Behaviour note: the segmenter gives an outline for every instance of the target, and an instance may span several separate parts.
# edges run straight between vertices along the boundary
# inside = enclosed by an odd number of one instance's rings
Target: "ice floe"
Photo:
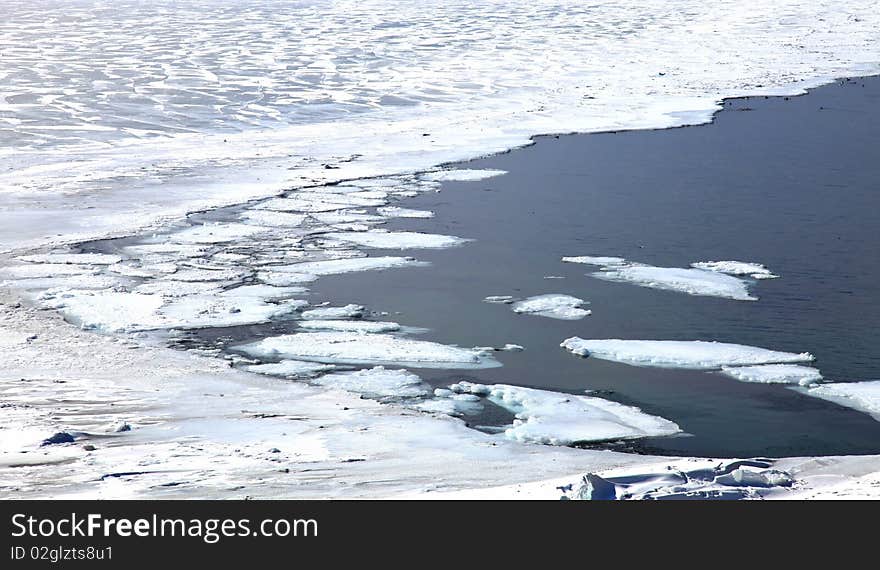
[[[425,210],[412,209],[395,206],[377,207],[377,212],[383,216],[387,217],[410,218],[430,218],[434,217],[434,212]]]
[[[477,181],[495,177],[506,174],[506,171],[495,169],[452,169],[450,170],[443,170],[425,173],[421,175],[422,180],[437,181]]]
[[[748,292],[749,282],[727,273],[741,269],[746,265],[756,274],[762,266],[756,264],[743,264],[732,266],[722,264],[739,262],[719,262],[723,265],[709,265],[705,267],[700,262],[690,268],[660,267],[628,261],[619,257],[578,256],[561,258],[563,262],[595,265],[600,267],[600,271],[592,273],[594,277],[610,281],[623,282],[649,288],[685,293],[698,296],[707,296],[746,301],[758,300]],[[731,271],[720,271],[725,268]]]
[[[771,279],[779,277],[768,270],[763,264],[757,263],[734,261],[711,261],[709,262],[696,262],[691,264],[691,267],[699,269],[717,272],[732,275],[744,275],[756,279]]]
[[[409,398],[423,396],[430,393],[430,388],[422,382],[419,376],[405,370],[393,369],[387,369],[382,366],[351,372],[339,372],[326,374],[312,381],[313,384],[341,389],[375,398],[389,397],[402,398]]]
[[[363,271],[388,269],[402,267],[411,267],[426,266],[430,263],[416,260],[410,257],[381,256],[383,257],[369,257],[308,262],[287,266],[283,270],[287,272],[318,276],[332,275]],[[282,271],[280,267],[271,267],[271,271]]]
[[[413,249],[418,248],[435,249],[446,248],[460,245],[470,240],[459,237],[415,232],[388,232],[375,230],[366,232],[331,232],[324,235],[328,238],[356,244],[361,246],[379,249]]]
[[[502,384],[484,385],[461,382],[450,386],[452,391],[487,397],[490,401],[515,414],[515,420],[504,432],[505,436],[518,441],[556,445],[569,445],[580,442],[590,442],[674,435],[681,431],[678,425],[662,418],[643,413],[639,408],[628,406],[600,398],[568,394]]]
[[[310,330],[319,330],[349,332],[366,332],[371,333],[394,332],[401,330],[401,326],[397,323],[392,322],[353,320],[304,320],[299,323],[299,328]]]
[[[249,224],[229,223],[217,223],[192,226],[178,231],[169,236],[170,241],[182,244],[211,244],[233,242],[259,234],[267,232],[268,228]]]
[[[293,360],[283,360],[277,363],[269,363],[245,366],[244,369],[251,372],[276,376],[289,377],[311,377],[324,372],[336,369],[335,365]]]
[[[0,277],[6,277],[16,279],[41,278],[48,278],[75,275],[95,274],[99,272],[95,267],[76,265],[61,263],[40,263],[42,264],[8,266],[0,269]]]
[[[321,307],[303,311],[301,315],[302,319],[328,319],[355,318],[360,317],[363,313],[365,309],[362,305],[349,304],[341,307]]]
[[[590,315],[591,311],[580,308],[586,301],[569,295],[559,294],[546,294],[531,297],[512,304],[512,310],[517,313],[535,315],[564,320],[577,320]]]
[[[743,382],[766,383],[796,384],[804,386],[816,384],[822,381],[823,377],[818,369],[806,366],[790,364],[768,364],[753,366],[722,366],[721,373]]]
[[[428,341],[406,339],[384,334],[376,334],[353,332],[308,332],[272,337],[238,347],[242,351],[255,357],[286,358],[330,363],[357,364],[396,365],[429,368],[479,368],[499,366],[496,360],[477,351]]]
[[[304,214],[296,214],[284,212],[277,212],[269,210],[250,210],[242,213],[240,218],[247,223],[260,226],[283,227],[292,227],[301,226],[306,217]]]
[[[869,414],[880,422],[880,381],[864,381],[862,382],[850,382],[828,383],[806,388],[798,389],[811,396],[818,397]]]
[[[807,362],[814,360],[812,354],[783,352],[737,344],[701,341],[639,340],[621,340],[617,339],[589,340],[571,336],[560,345],[578,356],[590,357],[639,366],[709,370],[720,369],[724,366],[742,366]]]
[[[492,296],[488,296],[484,298],[484,302],[499,304],[511,304],[515,302],[515,297],[508,295],[494,295]]]

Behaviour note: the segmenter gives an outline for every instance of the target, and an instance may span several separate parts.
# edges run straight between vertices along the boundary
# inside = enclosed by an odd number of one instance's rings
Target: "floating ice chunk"
[[[454,386],[453,391],[471,391],[478,395],[485,394],[487,387],[489,400],[515,414],[516,418],[513,424],[505,430],[505,436],[518,441],[556,445],[568,445],[579,442],[664,436],[676,434],[681,431],[678,425],[662,418],[646,414],[639,409],[596,397],[574,395],[501,384],[487,386],[460,383]]]
[[[495,360],[476,351],[432,342],[407,339],[381,334],[342,332],[309,332],[272,337],[239,347],[243,351],[253,356],[275,358],[279,357],[330,363],[355,364],[379,364],[434,368],[479,368],[500,366]]]
[[[398,323],[390,322],[383,322],[356,320],[307,320],[299,323],[300,329],[357,332],[366,332],[370,333],[393,332],[398,331],[402,328]]]
[[[723,374],[744,382],[767,383],[799,384],[803,386],[821,383],[822,376],[819,370],[811,367],[789,364],[767,364],[767,365],[733,367],[723,366],[721,370]]]
[[[280,362],[245,366],[245,370],[251,372],[276,376],[289,377],[310,377],[337,368],[333,365],[293,360],[283,360]]]
[[[744,275],[749,276],[755,279],[769,279],[778,278],[778,276],[769,271],[763,264],[746,262],[732,261],[711,261],[709,262],[700,262],[692,263],[691,267],[699,269],[717,272],[732,275]]]
[[[868,414],[880,421],[880,381],[867,381],[863,382],[848,382],[823,384],[805,389],[798,389],[809,395],[828,400],[843,406],[849,407]]]
[[[306,216],[302,214],[295,214],[283,212],[277,212],[269,210],[260,210],[254,211],[252,210],[243,212],[240,217],[246,223],[260,226],[279,227],[294,227],[301,226]]]
[[[304,319],[332,319],[355,318],[360,317],[363,313],[365,309],[362,305],[350,304],[340,307],[322,307],[308,310],[303,312],[301,316]]]
[[[249,224],[231,223],[216,223],[193,226],[174,233],[169,236],[169,240],[183,244],[209,244],[230,242],[253,236],[257,234],[267,232],[268,228]]]
[[[569,295],[557,294],[546,294],[531,297],[513,304],[511,309],[516,313],[536,315],[563,320],[577,320],[589,315],[592,311],[579,308],[586,301]]]
[[[568,257],[562,257],[561,261],[569,263],[586,264],[600,266],[624,265],[628,263],[625,259],[619,257],[599,256],[570,256]]]
[[[595,277],[610,281],[625,282],[649,288],[681,292],[693,295],[718,297],[736,300],[758,300],[750,295],[745,281],[729,275],[698,269],[673,268],[636,265],[620,266],[608,266],[605,271],[593,273]]]
[[[434,218],[434,212],[425,210],[421,210],[411,209],[394,206],[388,206],[386,207],[378,207],[377,212],[383,216],[388,217],[411,218]]]
[[[361,191],[349,193],[335,193],[313,192],[302,191],[296,194],[294,198],[304,201],[309,201],[319,204],[331,203],[334,204],[341,204],[345,207],[357,206],[364,207],[383,206],[386,202],[387,194],[383,192]]]
[[[385,369],[382,365],[373,368],[351,372],[342,372],[327,374],[313,381],[314,384],[342,389],[372,397],[388,397],[407,398],[423,396],[430,393],[430,388],[422,382],[419,376],[405,370],[393,370]]]
[[[587,340],[572,336],[560,345],[576,355],[593,357],[638,366],[712,370],[727,366],[736,366],[807,362],[815,360],[811,354],[782,352],[744,345],[717,342],[695,341],[621,340],[616,339],[598,340]]]
[[[10,277],[15,279],[44,278],[58,277],[76,275],[96,274],[99,271],[93,267],[67,264],[63,263],[47,263],[43,264],[10,266],[0,268],[0,276]]]
[[[366,232],[331,232],[323,235],[329,238],[378,249],[402,249],[425,248],[435,249],[446,248],[460,245],[470,240],[452,236],[414,232],[388,232],[375,230]]]
[[[266,285],[282,287],[305,283],[310,283],[316,281],[319,276],[312,274],[294,273],[269,271],[257,272],[257,279]]]
[[[507,171],[494,169],[456,169],[454,170],[444,170],[425,173],[421,175],[422,180],[435,181],[478,181],[502,175],[507,173]]]
[[[372,270],[381,270],[400,267],[426,266],[430,263],[418,261],[409,257],[398,257],[384,256],[382,257],[373,257],[331,260],[303,263],[285,267],[285,271],[321,276]],[[276,271],[280,268],[271,268]]]
[[[51,254],[41,254],[16,257],[17,260],[36,263],[73,264],[96,265],[111,265],[121,261],[122,257],[117,255],[93,253],[82,253],[70,254],[53,253]]]
[[[504,295],[497,295],[493,296],[488,296],[484,298],[484,301],[489,303],[506,304],[512,304],[515,300],[514,296]]]

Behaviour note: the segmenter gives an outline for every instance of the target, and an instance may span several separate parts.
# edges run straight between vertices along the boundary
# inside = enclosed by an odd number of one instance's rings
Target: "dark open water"
[[[529,148],[465,164],[466,168],[500,168],[510,174],[480,182],[446,182],[442,192],[406,200],[402,206],[435,210],[434,220],[397,220],[385,227],[452,234],[477,240],[457,249],[413,252],[433,267],[324,277],[314,284],[312,300],[359,302],[376,311],[401,312],[392,318],[405,324],[432,328],[423,338],[465,346],[522,344],[525,353],[498,353],[504,367],[465,373],[422,370],[418,373],[437,386],[465,377],[480,382],[502,382],[566,391],[603,390],[607,396],[678,422],[692,437],[645,440],[638,445],[653,452],[729,456],[838,454],[880,452],[880,424],[866,415],[777,386],[742,383],[713,373],[640,368],[572,356],[557,345],[566,337],[719,340],[794,352],[811,351],[827,381],[880,379],[880,79],[870,78],[824,86],[803,97],[732,100],[711,125],[678,129],[540,138]],[[761,301],[743,302],[693,296],[601,281],[585,276],[592,267],[559,262],[564,255],[614,255],[656,265],[685,267],[693,261],[728,259],[762,262],[782,278],[760,282],[752,289]],[[481,302],[488,295],[528,296],[558,291],[592,301],[593,316],[574,322],[514,314],[507,306]],[[562,280],[544,280],[547,275],[565,276]]]

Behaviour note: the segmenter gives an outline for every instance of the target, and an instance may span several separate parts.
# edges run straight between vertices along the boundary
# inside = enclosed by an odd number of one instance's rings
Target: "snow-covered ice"
[[[767,364],[754,366],[722,366],[721,373],[744,382],[767,383],[795,384],[805,386],[816,384],[822,381],[823,377],[818,369],[806,366],[787,364]]]
[[[240,218],[249,224],[260,226],[279,227],[294,227],[301,226],[306,217],[305,215],[282,212],[277,212],[269,210],[250,210],[242,213]]]
[[[512,304],[512,310],[517,313],[537,315],[562,320],[577,320],[590,315],[591,311],[580,308],[586,301],[569,295],[559,294],[546,294],[530,297]]]
[[[757,347],[729,343],[698,341],[644,340],[621,340],[617,339],[589,340],[576,337],[572,337],[562,342],[561,346],[576,355],[601,359],[639,366],[709,370],[720,369],[724,366],[742,366],[807,362],[815,359],[810,353],[795,353],[775,351]]]
[[[400,232],[368,231],[366,232],[330,232],[324,235],[329,238],[356,244],[361,246],[379,249],[417,249],[421,248],[432,249],[438,249],[458,246],[470,240],[453,236],[412,232]]]
[[[376,367],[352,372],[339,372],[326,374],[312,381],[314,384],[337,388],[361,394],[370,397],[385,397],[408,398],[423,396],[431,392],[429,388],[417,375],[405,370],[395,369],[387,369],[381,365]]]
[[[600,398],[568,394],[501,384],[483,385],[462,382],[453,386],[453,391],[484,395],[492,402],[514,413],[516,417],[513,424],[504,430],[505,437],[519,441],[555,445],[568,445],[580,442],[602,441],[674,435],[682,430],[675,423],[656,416],[646,414],[639,409]]]
[[[628,263],[626,259],[618,257],[606,256],[568,256],[560,258],[562,261],[568,263],[584,264],[600,266],[605,266],[624,265]]]
[[[308,332],[266,338],[257,342],[238,347],[241,351],[257,357],[288,358],[338,364],[361,364],[394,365],[428,368],[481,368],[498,366],[497,362],[489,356],[473,350],[427,341],[406,339],[384,334],[375,334],[352,332]]]
[[[177,231],[169,236],[170,241],[182,244],[213,244],[238,241],[243,238],[251,237],[269,230],[265,227],[248,224],[228,223],[213,223],[193,226]]]
[[[880,422],[880,381],[863,381],[859,382],[842,382],[821,384],[813,387],[798,389],[809,395],[821,398],[869,414]]]

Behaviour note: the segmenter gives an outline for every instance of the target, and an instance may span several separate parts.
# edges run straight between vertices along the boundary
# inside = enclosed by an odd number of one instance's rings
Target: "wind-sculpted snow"
[[[39,0],[4,3],[0,29],[0,82],[0,192],[15,195],[0,231],[0,248],[43,241],[47,235],[91,237],[148,225],[166,216],[268,196],[284,189],[347,179],[415,171],[529,144],[532,134],[664,127],[707,121],[723,96],[795,92],[838,76],[877,70],[876,45],[880,16],[872,0],[846,2],[792,0],[751,2],[747,10],[732,0],[588,4],[571,0],[489,2],[439,1],[399,3],[386,0],[326,2],[204,2],[197,0],[118,1],[98,4],[85,0]],[[484,177],[466,170],[433,172],[426,178],[476,180]]]

